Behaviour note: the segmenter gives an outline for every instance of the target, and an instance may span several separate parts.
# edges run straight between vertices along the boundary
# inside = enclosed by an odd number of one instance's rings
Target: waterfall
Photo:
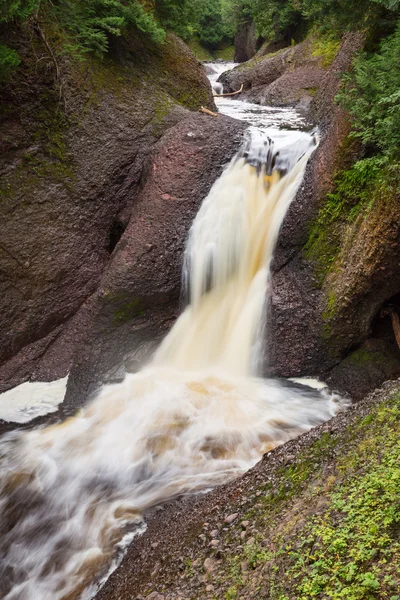
[[[310,134],[302,134],[294,144],[274,143],[268,138],[255,136],[231,162],[204,201],[190,231],[184,260],[184,275],[187,306],[149,364],[140,373],[127,375],[122,383],[105,386],[91,404],[65,423],[34,431],[10,433],[0,441],[0,596],[9,600],[55,600],[90,599],[100,583],[115,566],[127,542],[143,529],[143,511],[178,495],[212,487],[244,472],[257,462],[265,452],[329,418],[340,406],[327,392],[314,392],[308,388],[288,387],[279,382],[260,378],[259,368],[264,327],[263,316],[271,260],[282,220],[301,182],[308,158],[317,144]]]

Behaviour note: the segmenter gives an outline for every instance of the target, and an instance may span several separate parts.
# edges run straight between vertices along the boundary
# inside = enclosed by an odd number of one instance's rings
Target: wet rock
[[[87,399],[89,391],[113,365],[122,363],[136,349],[144,362],[157,342],[164,335],[178,314],[184,244],[190,226],[202,201],[221,172],[221,163],[227,163],[242,141],[243,124],[221,115],[218,120],[199,114],[190,114],[166,133],[147,159],[142,176],[142,188],[133,208],[130,222],[114,252],[107,269],[100,281],[99,289],[106,290],[105,294],[94,293],[81,311],[90,315],[87,336],[75,355],[69,379],[63,414],[72,412]],[[197,139],[187,137],[188,131],[195,132],[208,142],[199,146]],[[163,200],[160,189],[170,196],[170,200]],[[152,244],[152,252],[147,252],[148,244]]]
[[[280,106],[294,105],[307,98],[312,99],[309,93],[314,93],[322,84],[326,71],[322,66],[320,58],[313,55],[312,50],[312,40],[309,39],[298,45],[280,50],[273,56],[259,57],[255,60],[221,75],[219,79],[223,84],[226,91],[237,91],[243,83],[244,90],[240,98],[261,104]]]

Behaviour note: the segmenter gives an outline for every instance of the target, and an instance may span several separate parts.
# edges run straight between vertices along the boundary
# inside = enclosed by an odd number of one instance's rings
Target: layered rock
[[[252,19],[248,18],[243,21],[239,26],[235,36],[234,45],[235,46],[234,61],[239,63],[247,61],[255,55],[256,51],[256,34],[255,25]]]

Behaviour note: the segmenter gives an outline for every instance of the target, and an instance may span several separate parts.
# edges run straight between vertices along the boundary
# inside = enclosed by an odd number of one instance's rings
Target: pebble
[[[244,529],[248,529],[247,528],[249,525],[249,521],[242,521],[241,525]]]
[[[217,539],[213,539],[210,543],[209,545],[212,547],[217,547],[220,543],[221,542]]]
[[[200,539],[205,542],[207,539],[205,534],[201,534],[199,535],[199,539]]]
[[[214,586],[211,584],[210,584],[206,586],[206,592],[210,592],[214,591]]]
[[[206,558],[203,564],[203,567],[206,572],[211,572],[215,569],[216,563],[212,558]]]
[[[212,538],[216,538],[217,537],[219,532],[217,531],[219,530],[214,530],[212,531],[211,531],[210,535]]]
[[[228,524],[232,524],[237,518],[239,516],[238,513],[235,513],[230,515],[225,518],[224,522]]]
[[[253,545],[255,541],[255,539],[256,538],[252,537],[245,543],[248,545]]]
[[[240,535],[241,539],[244,540],[246,536],[246,531],[242,531]]]
[[[164,595],[157,592],[153,592],[148,596],[147,596],[146,600],[165,600],[165,596]]]

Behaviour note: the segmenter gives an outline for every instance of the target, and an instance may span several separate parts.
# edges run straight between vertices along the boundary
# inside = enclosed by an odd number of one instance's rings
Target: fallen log
[[[210,110],[202,106],[201,106],[199,110],[204,113],[211,116],[216,117],[218,117],[218,113],[213,112]]]
[[[213,97],[224,97],[233,96],[241,93],[243,90],[244,85],[242,84],[240,89],[237,91],[229,93],[219,94],[213,94]]]

